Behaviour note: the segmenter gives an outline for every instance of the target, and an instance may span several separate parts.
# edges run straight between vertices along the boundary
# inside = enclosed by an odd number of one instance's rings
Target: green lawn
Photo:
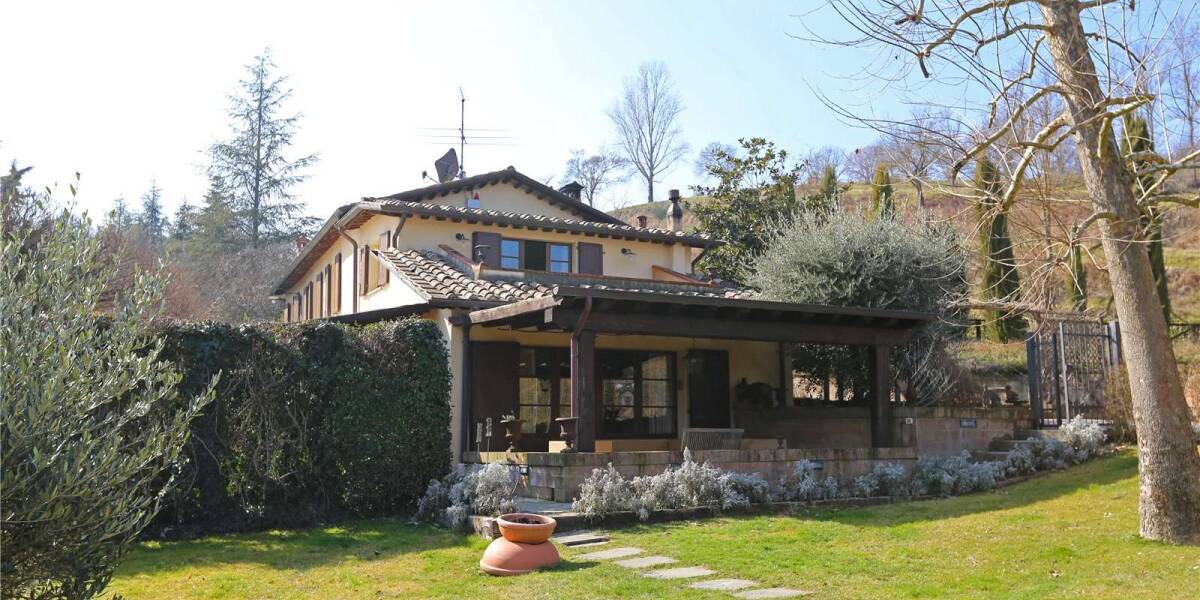
[[[1136,535],[1136,458],[1128,451],[994,493],[861,509],[822,511],[795,517],[749,517],[635,527],[614,532],[611,546],[632,545],[679,559],[682,565],[704,565],[726,576],[814,591],[813,598],[1195,598],[1200,588],[1200,548],[1170,546],[1142,541]],[[691,591],[679,582],[649,580],[611,564],[568,561],[551,571],[516,578],[493,578],[480,573],[476,563],[486,543],[473,537],[391,520],[372,520],[324,529],[218,537],[189,542],[144,544],[126,560],[110,590],[132,598],[520,598],[732,598],[725,593]]]

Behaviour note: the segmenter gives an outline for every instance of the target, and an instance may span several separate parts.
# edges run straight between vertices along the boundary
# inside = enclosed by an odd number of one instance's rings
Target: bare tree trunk
[[[1076,133],[1077,150],[1085,182],[1090,192],[1094,209],[1110,213],[1115,217],[1101,221],[1102,245],[1106,256],[1116,312],[1121,323],[1124,355],[1127,362],[1139,451],[1140,495],[1140,532],[1144,538],[1180,543],[1200,543],[1200,463],[1167,326],[1160,308],[1146,247],[1139,239],[1140,212],[1132,192],[1131,180],[1114,142],[1109,121],[1095,120],[1079,127]],[[1099,102],[1104,99],[1079,14],[1079,3],[1074,0],[1041,4],[1050,51],[1058,77],[1068,92],[1064,95],[1072,123],[1083,123],[1097,115]]]
[[[923,182],[919,178],[915,178],[912,180],[915,188],[916,196],[916,206],[918,210],[924,210],[925,200],[923,186]]]

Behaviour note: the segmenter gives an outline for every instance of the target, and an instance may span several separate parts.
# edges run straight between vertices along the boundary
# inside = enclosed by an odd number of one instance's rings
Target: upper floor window
[[[481,202],[478,191],[471,196],[467,197],[465,204],[466,208],[477,209],[481,208]]]
[[[506,238],[501,240],[500,247],[500,267],[506,269],[518,269],[548,271],[563,273],[571,273],[571,260],[572,250],[570,244],[544,242],[540,241],[510,239]]]

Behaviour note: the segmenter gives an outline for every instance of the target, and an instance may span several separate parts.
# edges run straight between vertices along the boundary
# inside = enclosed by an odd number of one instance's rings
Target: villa
[[[677,461],[683,447],[726,468],[774,475],[802,457],[817,460],[834,474],[853,475],[880,461],[911,463],[918,455],[985,449],[993,438],[1015,432],[1020,414],[907,407],[890,371],[891,353],[933,316],[911,312],[808,305],[759,300],[751,290],[695,272],[696,259],[722,241],[683,231],[678,191],[671,190],[670,230],[631,225],[581,202],[577,183],[556,190],[509,168],[386,196],[369,198],[339,207],[301,251],[273,294],[286,305],[281,318],[289,323],[313,319],[363,323],[415,315],[438,322],[447,343],[452,375],[452,454],[457,462],[479,462],[501,459],[520,464],[529,476],[526,494],[565,501],[592,468],[611,462],[631,474],[654,473]],[[851,394],[830,380],[810,398],[797,398],[790,357],[800,343],[862,346],[871,373],[868,389]],[[505,441],[505,417],[519,419],[520,440]]]

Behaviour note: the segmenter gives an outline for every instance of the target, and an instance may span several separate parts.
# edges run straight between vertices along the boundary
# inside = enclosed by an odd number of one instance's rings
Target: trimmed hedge
[[[407,512],[423,492],[425,483],[449,470],[450,372],[444,341],[433,321],[409,319],[357,327],[324,322],[298,325],[266,324],[235,326],[219,323],[168,323],[159,328],[166,345],[161,358],[175,362],[184,376],[181,397],[189,397],[220,372],[215,399],[193,423],[185,464],[176,475],[180,485],[167,499],[148,535],[170,537],[278,527],[294,527],[333,519]]]

